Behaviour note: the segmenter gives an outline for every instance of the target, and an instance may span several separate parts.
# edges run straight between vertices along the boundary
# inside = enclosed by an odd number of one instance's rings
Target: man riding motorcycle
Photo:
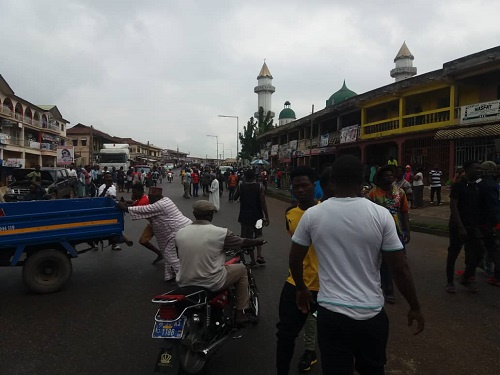
[[[222,290],[231,285],[235,284],[235,304],[236,308],[235,321],[237,325],[243,325],[250,321],[250,317],[244,314],[244,310],[248,308],[249,301],[248,288],[248,279],[245,264],[235,264],[225,265],[225,250],[262,245],[267,242],[261,238],[255,239],[241,238],[225,228],[214,226],[211,222],[216,208],[210,201],[200,200],[193,205],[193,213],[196,219],[193,223],[179,230],[175,238],[181,268],[177,274],[177,282],[180,287],[191,286],[199,286],[212,291]]]

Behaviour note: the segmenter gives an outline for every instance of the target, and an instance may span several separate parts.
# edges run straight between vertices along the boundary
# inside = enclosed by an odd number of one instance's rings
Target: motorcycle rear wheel
[[[200,353],[194,350],[195,347],[201,347],[203,341],[202,338],[202,332],[197,325],[189,320],[185,328],[185,340],[191,344],[181,344],[179,351],[179,357],[182,374],[192,375],[201,374],[205,369],[207,362],[207,358],[203,357]]]

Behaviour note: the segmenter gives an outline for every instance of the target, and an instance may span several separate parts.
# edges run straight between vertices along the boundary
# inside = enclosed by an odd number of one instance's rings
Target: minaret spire
[[[258,115],[258,111],[261,106],[264,110],[264,115],[267,115],[268,112],[271,112],[271,118],[273,118],[275,114],[271,110],[271,95],[275,92],[275,88],[272,84],[272,80],[273,78],[267,65],[265,59],[263,65],[257,77],[258,85],[254,88],[254,92],[258,94],[258,105],[257,110],[254,115],[256,118]]]
[[[395,81],[398,81],[413,77],[417,72],[417,68],[413,67],[413,63],[414,57],[409,50],[405,42],[404,42],[394,60],[396,67],[390,71],[391,77],[395,78]]]

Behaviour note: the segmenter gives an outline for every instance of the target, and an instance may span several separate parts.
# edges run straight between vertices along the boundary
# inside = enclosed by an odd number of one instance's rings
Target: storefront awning
[[[454,129],[446,129],[437,131],[435,135],[434,139],[438,140],[442,140],[464,138],[492,137],[500,136],[500,124],[489,125],[476,127],[470,127]]]

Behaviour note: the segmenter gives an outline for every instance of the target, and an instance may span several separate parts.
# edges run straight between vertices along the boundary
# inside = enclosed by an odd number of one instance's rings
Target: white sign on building
[[[500,119],[500,100],[493,101],[473,104],[461,107],[461,124],[480,122],[489,121]]]
[[[341,129],[340,138],[340,143],[343,143],[354,142],[357,140],[359,132],[359,125],[352,125],[354,126],[349,126]]]

